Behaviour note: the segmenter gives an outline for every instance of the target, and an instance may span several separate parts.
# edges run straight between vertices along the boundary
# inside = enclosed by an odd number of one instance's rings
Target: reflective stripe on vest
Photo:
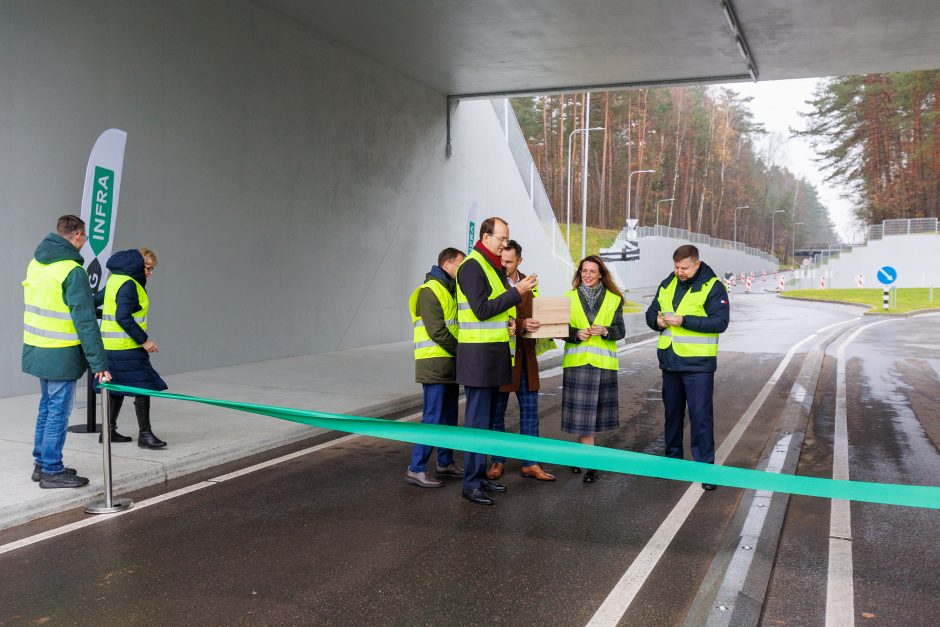
[[[26,278],[22,283],[24,292],[23,342],[28,345],[45,348],[61,348],[79,345],[80,341],[68,308],[62,296],[64,283],[68,275],[77,267],[82,267],[77,262],[69,260],[43,264],[33,259],[28,266]]]
[[[147,316],[149,308],[149,299],[142,285],[129,276],[111,274],[106,282],[101,329],[102,338],[105,350],[127,350],[137,348],[141,346],[127,334],[117,321],[116,317],[117,299],[117,293],[124,284],[130,281],[135,285],[140,306],[138,311],[134,312],[133,317],[143,331],[147,331]]]
[[[445,357],[454,357],[451,354],[430,338],[422,318],[417,315],[417,304],[420,291],[425,288],[430,289],[439,301],[442,308],[445,323],[452,335],[457,336],[457,309],[455,299],[446,288],[438,280],[429,280],[414,290],[409,300],[409,310],[412,318],[413,328],[413,346],[415,360],[422,359]]]
[[[457,294],[457,316],[459,331],[459,342],[464,343],[488,343],[509,342],[508,323],[510,316],[515,316],[515,306],[484,321],[479,320],[474,314],[467,299],[460,286],[458,269]],[[476,250],[472,250],[462,263],[461,267],[469,262],[477,263],[482,269],[489,283],[491,290],[488,300],[493,300],[508,291],[496,271],[485,257]]]
[[[606,339],[600,336],[591,336],[588,340],[578,343],[565,343],[562,367],[574,367],[588,365],[607,370],[617,370],[619,366],[619,360],[616,347],[616,341]],[[621,300],[617,295],[605,290],[604,298],[593,324],[608,327],[612,324]],[[571,301],[571,325],[577,329],[583,329],[591,326],[583,309],[577,290],[572,290],[566,293]]]
[[[658,342],[658,348],[664,350],[672,346],[674,352],[679,358],[716,357],[718,352],[718,333],[703,333],[686,329],[682,327],[667,327],[660,335]],[[692,316],[707,317],[704,306],[713,285],[717,281],[717,277],[713,277],[703,284],[701,289],[695,292],[689,290],[683,296],[675,313],[682,316]],[[659,290],[658,301],[660,308],[664,313],[673,311],[673,301],[678,280],[675,276],[668,286]]]

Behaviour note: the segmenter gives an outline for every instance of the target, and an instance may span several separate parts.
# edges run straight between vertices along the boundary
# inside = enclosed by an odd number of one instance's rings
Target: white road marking
[[[133,508],[112,514],[102,515],[91,515],[87,518],[12,542],[0,546],[0,554],[6,553],[75,531],[92,525],[109,521],[119,516],[129,515],[156,504],[216,485],[222,482],[239,477],[321,450],[362,437],[358,435],[348,435],[310,447],[229,473],[135,503]],[[419,412],[396,420],[396,422],[410,422],[421,418],[423,413]]]
[[[698,484],[692,484],[618,582],[588,623],[589,626],[614,626],[618,624],[679,530],[704,492]],[[727,458],[769,395],[797,351],[802,345],[826,331],[857,320],[856,317],[820,328],[792,346],[768,380],[716,452],[715,464],[721,465]]]
[[[854,625],[854,594],[851,513],[849,501],[832,499],[831,504],[826,607],[826,626],[850,627]],[[855,331],[838,346],[837,353],[836,395],[834,424],[833,463],[833,479],[850,480],[849,468],[846,401],[846,376],[845,353],[847,347],[862,332],[874,326],[892,321],[888,319],[863,326]]]

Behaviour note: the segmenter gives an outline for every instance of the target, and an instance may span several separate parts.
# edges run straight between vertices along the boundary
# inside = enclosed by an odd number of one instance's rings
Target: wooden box
[[[570,298],[564,297],[542,297],[533,299],[533,318],[541,323],[540,328],[537,332],[525,334],[529,338],[564,338],[568,336],[568,329],[571,316],[570,311]]]

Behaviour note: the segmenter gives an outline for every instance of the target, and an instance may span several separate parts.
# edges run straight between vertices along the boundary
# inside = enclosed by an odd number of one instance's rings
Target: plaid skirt
[[[592,435],[598,432],[612,430],[619,427],[619,413],[617,371],[602,369],[589,365],[563,368],[563,390],[561,427],[563,431],[577,435]]]

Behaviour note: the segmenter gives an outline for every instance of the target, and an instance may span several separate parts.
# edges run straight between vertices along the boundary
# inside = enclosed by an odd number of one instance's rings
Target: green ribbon
[[[776,473],[725,466],[720,466],[552,439],[461,427],[396,421],[214,399],[142,389],[108,383],[99,386],[116,392],[195,402],[268,416],[321,428],[399,441],[521,459],[536,459],[549,463],[689,482],[700,482],[740,488],[844,500],[940,509],[940,487],[848,481]]]

